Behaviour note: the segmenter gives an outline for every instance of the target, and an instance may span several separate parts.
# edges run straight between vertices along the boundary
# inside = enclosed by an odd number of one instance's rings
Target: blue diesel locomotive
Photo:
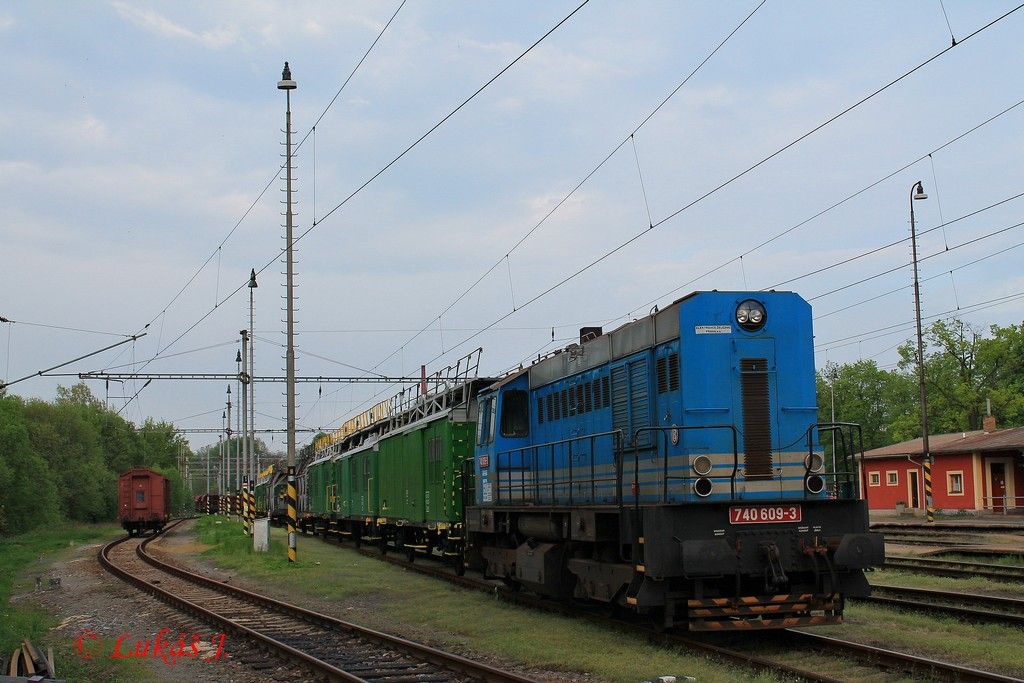
[[[882,535],[869,532],[866,505],[859,498],[853,454],[859,445],[857,425],[818,423],[810,305],[793,292],[696,292],[651,315],[603,334],[599,328],[584,328],[578,343],[505,377],[479,393],[474,465],[475,495],[465,511],[466,565],[545,595],[593,600],[652,615],[661,626],[685,625],[692,630],[784,627],[841,622],[844,599],[869,594],[863,571],[884,563]],[[820,442],[833,444],[827,458]]]

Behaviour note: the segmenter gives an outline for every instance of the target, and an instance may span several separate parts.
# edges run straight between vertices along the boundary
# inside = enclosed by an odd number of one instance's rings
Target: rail
[[[374,650],[392,650],[441,668],[448,674],[455,672],[471,680],[489,683],[536,683],[533,679],[399,637],[370,629],[264,595],[233,586],[164,562],[147,552],[148,543],[160,536],[152,536],[135,547],[137,557],[163,574],[164,584],[140,576],[115,562],[110,556],[112,549],[130,539],[123,537],[103,546],[98,554],[101,565],[113,574],[179,609],[256,642],[259,647],[298,661],[310,669],[318,680],[367,683],[366,660],[350,661],[360,673],[356,674],[340,668],[336,651],[331,648],[316,648],[316,655],[303,649],[301,634],[307,630],[313,635],[312,642],[322,644],[326,635],[339,638],[338,643],[360,640]],[[201,605],[168,588],[167,575],[175,576],[189,584],[214,591],[220,599]],[[239,618],[231,616],[230,599],[267,611],[247,619],[253,625],[247,626]],[[401,675],[400,669],[390,669],[385,661],[379,665],[380,675],[373,675],[374,680],[391,680]],[[422,671],[425,680],[438,680],[438,671]],[[273,623],[290,620],[294,623],[275,628]]]

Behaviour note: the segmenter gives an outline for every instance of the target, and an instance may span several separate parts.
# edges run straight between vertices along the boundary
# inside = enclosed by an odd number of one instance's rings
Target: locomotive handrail
[[[853,499],[857,497],[860,489],[856,461],[855,434],[861,457],[864,453],[862,428],[860,424],[849,422],[819,422],[809,425],[805,433],[808,447],[808,456],[805,462],[805,481],[813,474],[826,478],[832,478],[838,498]],[[826,432],[832,435],[833,455],[833,471],[814,472],[810,467],[814,453],[814,430],[820,433]],[[843,469],[841,473],[835,466],[840,450],[842,454]],[[841,484],[846,486],[845,491],[840,489]],[[805,496],[809,492],[805,486]]]
[[[738,471],[738,431],[735,425],[720,424],[718,425],[682,425],[638,428],[634,432],[633,446],[634,460],[634,476],[633,483],[634,509],[638,511],[640,498],[639,469],[639,454],[638,437],[643,432],[660,432],[664,448],[659,450],[663,455],[663,466],[661,502],[668,502],[668,479],[674,479],[687,480],[693,478],[688,475],[668,475],[668,462],[669,458],[667,436],[672,430],[684,431],[702,429],[727,429],[731,431],[733,444],[733,469],[729,476],[730,484],[730,496],[735,499],[735,482]],[[720,479],[724,477],[712,477]]]
[[[535,473],[530,488],[531,497],[527,499],[527,483],[525,475],[520,477],[518,488],[521,502],[539,503],[541,499],[541,483],[539,475],[541,471],[540,449],[548,449],[548,460],[549,482],[545,482],[545,488],[549,487],[552,504],[557,498],[557,489],[568,485],[568,501],[572,506],[574,483],[589,483],[591,503],[597,500],[596,490],[598,482],[616,482],[615,503],[621,505],[622,498],[621,485],[621,455],[623,434],[621,429],[607,431],[570,437],[563,439],[506,450],[495,453],[497,482],[496,503],[501,504],[503,491],[507,493],[510,503],[515,485],[511,476],[513,472]],[[598,477],[596,472],[595,443],[598,438],[612,438],[612,445],[614,476]],[[589,442],[589,461],[590,479],[578,482],[575,480],[573,442]],[[568,477],[556,477],[556,449],[559,445],[566,447]],[[512,454],[520,454],[520,464],[512,465]],[[504,472],[508,474],[506,480],[501,479]]]

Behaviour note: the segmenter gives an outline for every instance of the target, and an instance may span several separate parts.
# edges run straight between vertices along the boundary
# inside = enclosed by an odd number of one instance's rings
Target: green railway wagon
[[[347,476],[343,483],[347,490],[350,508],[349,516],[369,524],[374,524],[379,514],[379,478],[377,473],[379,454],[372,446],[366,446],[358,450],[345,454],[343,458],[347,464]]]
[[[472,436],[475,423],[454,420],[452,412],[444,412],[400,432],[387,435],[379,443],[380,509],[377,532],[383,546],[392,546],[405,551],[411,559],[417,551],[431,552],[437,551],[444,555],[457,556],[461,554],[462,530],[463,463],[472,456]]]
[[[384,437],[379,444],[380,502],[380,517],[387,523],[401,525],[424,522],[424,489],[423,484],[425,459],[424,454],[425,433],[428,429],[426,425]]]
[[[256,517],[262,517],[266,516],[266,510],[267,490],[268,484],[266,480],[258,480],[254,490],[255,514]]]
[[[314,519],[326,519],[329,512],[327,498],[327,487],[331,478],[329,472],[331,465],[330,458],[324,457],[310,464],[307,476],[308,516]]]

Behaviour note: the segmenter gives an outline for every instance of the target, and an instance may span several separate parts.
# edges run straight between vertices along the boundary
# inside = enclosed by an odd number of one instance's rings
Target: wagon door
[[[132,510],[131,519],[136,520],[146,519],[151,502],[151,485],[152,477],[146,474],[132,475],[132,487],[131,502]]]

